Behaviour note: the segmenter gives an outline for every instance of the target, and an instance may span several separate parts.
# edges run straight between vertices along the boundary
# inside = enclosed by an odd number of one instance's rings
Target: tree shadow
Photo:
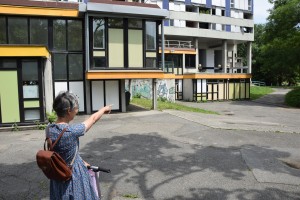
[[[272,149],[268,147],[260,147],[253,145],[246,145],[239,147],[224,147],[203,146],[170,140],[153,131],[141,134],[128,134],[104,138],[97,138],[85,145],[80,151],[81,156],[89,163],[112,169],[112,174],[101,173],[100,181],[104,200],[111,199],[116,196],[121,196],[125,194],[138,194],[139,197],[147,199],[183,199],[269,199],[300,199],[299,186],[287,186],[282,184],[260,183],[255,180],[241,153],[241,149],[256,153],[259,158],[267,158],[264,162],[272,162],[272,158],[289,158],[289,153]],[[6,164],[0,161],[0,199],[6,200],[25,199],[49,199],[49,181],[37,166],[36,162],[28,162],[20,164]],[[292,176],[299,177],[299,171],[288,170],[284,167],[269,169],[259,165],[254,165],[253,168],[274,173],[283,173]]]
[[[225,148],[208,146],[209,147],[202,147],[197,145],[174,143],[154,132],[142,135],[136,134],[131,134],[123,136],[116,136],[111,138],[99,139],[87,144],[82,151],[84,157],[90,162],[112,170],[112,175],[103,174],[101,178],[103,194],[103,199],[111,199],[115,196],[121,196],[125,194],[138,194],[139,197],[147,199],[228,199],[232,197],[239,199],[296,199],[300,196],[300,192],[287,191],[280,188],[269,188],[258,182],[252,177],[251,171],[245,163],[243,159],[239,148],[235,147],[229,147]],[[290,153],[282,152],[264,147],[258,147],[253,145],[244,146],[249,150],[253,149],[264,154],[269,154],[281,158],[288,157]],[[299,176],[299,172],[291,173],[283,168],[273,170],[272,173],[288,173],[293,176]],[[245,181],[249,180],[249,175],[252,179],[256,186],[251,185],[251,183],[244,185]],[[228,190],[225,186],[222,188],[224,180],[231,185]],[[202,181],[212,183],[211,187],[207,187]],[[261,170],[269,170],[257,165],[255,167]],[[239,187],[239,182],[244,183]],[[207,177],[205,181],[200,179]]]

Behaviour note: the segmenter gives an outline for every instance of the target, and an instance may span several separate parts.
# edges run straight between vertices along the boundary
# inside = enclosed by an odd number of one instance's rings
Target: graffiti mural
[[[140,95],[145,98],[150,99],[152,98],[152,80],[150,79],[138,79],[136,80],[131,80],[131,96],[133,97],[137,95]],[[174,102],[175,100],[175,80],[173,79],[163,79],[161,80],[157,80],[157,98],[163,98],[169,101]],[[128,92],[129,90],[129,81],[125,81],[125,88]]]

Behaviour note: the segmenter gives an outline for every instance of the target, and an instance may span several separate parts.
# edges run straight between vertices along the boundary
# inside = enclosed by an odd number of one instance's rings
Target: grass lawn
[[[205,110],[203,109],[190,107],[182,105],[176,103],[172,103],[167,101],[159,101],[158,99],[157,104],[157,109],[160,110],[164,110],[169,109],[185,111],[196,112],[208,114],[219,114],[219,113],[212,111]],[[130,103],[133,104],[140,106],[147,109],[151,109],[152,105],[152,100],[141,98],[133,98]]]
[[[274,91],[271,87],[257,86],[251,86],[250,89],[250,99],[253,100],[257,99],[265,95],[273,92]]]

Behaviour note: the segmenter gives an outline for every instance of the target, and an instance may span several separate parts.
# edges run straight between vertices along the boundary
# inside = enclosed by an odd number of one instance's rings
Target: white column
[[[195,57],[196,56],[195,61],[196,67],[195,65],[196,69],[198,69],[199,61],[199,53],[198,42],[198,38],[195,39],[195,45],[196,53]]]
[[[120,92],[121,94],[120,93],[121,99],[121,112],[125,112],[127,111],[126,104],[125,88],[125,79],[121,79],[120,82],[121,82],[120,86],[121,85]]]
[[[164,71],[165,66],[165,62],[164,47],[165,40],[164,35],[164,20],[162,20],[161,23],[161,42],[162,40],[161,45],[161,53],[162,67],[162,71]]]
[[[157,91],[156,87],[157,83],[157,79],[152,79],[152,104],[153,110],[157,110],[157,94],[156,90]]]
[[[225,73],[227,72],[227,56],[228,52],[227,47],[227,40],[223,40],[222,51],[222,72]]]
[[[252,42],[248,42],[247,45],[247,61],[248,69],[248,73],[252,73]]]

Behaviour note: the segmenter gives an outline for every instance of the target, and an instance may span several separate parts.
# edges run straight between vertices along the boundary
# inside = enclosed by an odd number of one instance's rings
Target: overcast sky
[[[254,0],[254,23],[257,24],[262,23],[266,23],[266,18],[267,18],[269,14],[268,9],[270,9],[272,6],[273,5],[269,3],[268,0]]]

